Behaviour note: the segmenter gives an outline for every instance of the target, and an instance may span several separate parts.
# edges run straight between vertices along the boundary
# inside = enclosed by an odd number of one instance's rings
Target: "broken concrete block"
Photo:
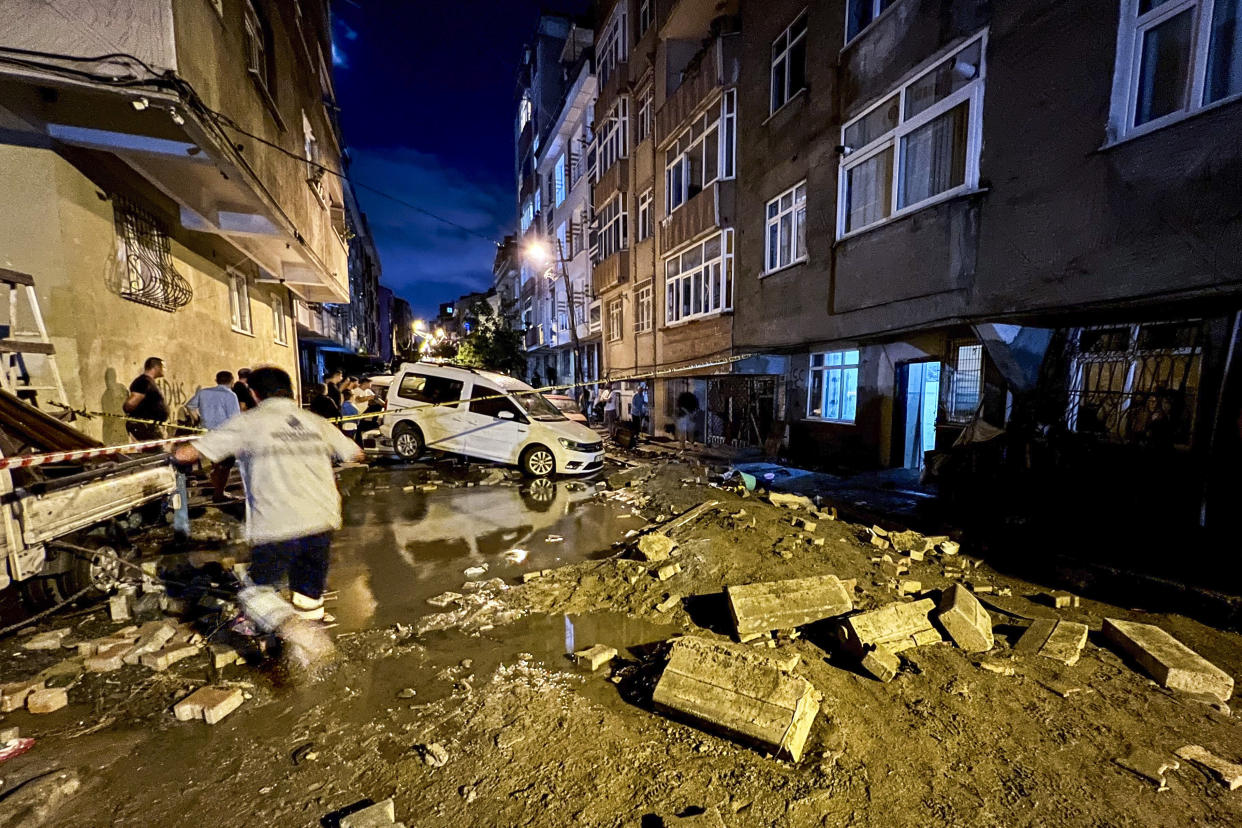
[[[915,594],[921,591],[923,587],[921,582],[916,580],[901,580],[898,585],[898,595],[910,595]]]
[[[427,603],[439,608],[443,608],[458,601],[463,597],[461,593],[447,591],[427,599]]]
[[[1187,745],[1177,750],[1176,755],[1180,758],[1190,761],[1206,769],[1231,791],[1242,788],[1242,764],[1233,763],[1220,758],[1199,745]]]
[[[794,526],[802,529],[808,532],[814,532],[817,528],[817,522],[808,520],[800,517],[794,520]]]
[[[870,541],[871,545],[880,549],[887,549],[891,548],[891,545],[887,538],[879,535],[872,535]]]
[[[636,548],[638,556],[642,561],[657,562],[667,560],[677,545],[671,538],[661,532],[651,532],[640,537]]]
[[[109,613],[112,621],[124,621],[131,619],[131,614],[129,596],[124,594],[119,594],[109,597]]]
[[[1006,662],[990,660],[986,660],[979,663],[979,667],[985,670],[1004,676],[1012,676],[1016,673],[1013,666]]]
[[[123,658],[132,648],[132,644],[121,642],[101,648],[93,655],[86,657],[83,664],[87,672],[110,672],[121,668],[124,664]]]
[[[1014,648],[1015,652],[1031,655],[1036,655],[1046,642],[1057,624],[1057,620],[1040,618],[1033,621],[1032,623],[1020,637]]]
[[[896,578],[908,571],[908,565],[901,561],[894,561],[886,557],[880,564],[880,570],[882,574],[889,578]]]
[[[13,682],[0,685],[0,712],[12,712],[24,706],[27,698],[30,694],[45,687],[44,681],[39,678],[25,681]]]
[[[769,492],[768,499],[771,504],[781,508],[802,509],[813,512],[816,508],[814,502],[808,497],[801,495],[773,491]]]
[[[994,640],[991,617],[976,598],[966,588],[958,583],[946,589],[942,596],[937,617],[957,646],[968,652],[979,652],[990,650],[994,645]]]
[[[912,530],[900,532],[889,532],[888,537],[890,542],[895,549],[902,552],[908,552],[917,551],[921,554],[926,541],[921,533]]]
[[[941,640],[928,615],[936,606],[931,599],[923,599],[907,603],[897,602],[847,618],[838,632],[845,648],[861,658],[869,647],[886,646],[893,652],[899,652],[910,647]]]
[[[867,651],[862,658],[861,665],[869,673],[882,682],[888,682],[896,676],[900,668],[900,661],[896,654],[884,646],[879,646]]]
[[[665,581],[681,572],[680,564],[676,563],[667,563],[655,569],[654,573],[657,579],[661,581]]]
[[[341,818],[339,822],[340,828],[384,828],[395,825],[395,809],[394,800],[390,798]]]
[[[1072,606],[1074,596],[1070,593],[1065,591],[1056,591],[1048,593],[1044,596],[1044,602],[1055,608],[1068,608]]]
[[[70,634],[70,627],[56,630],[42,632],[31,636],[22,643],[23,650],[31,651],[54,650],[61,649],[63,640]]]
[[[925,560],[925,553],[921,550],[912,549],[908,551],[908,556],[911,561],[916,561],[921,562]]]
[[[213,725],[241,706],[244,699],[243,692],[238,688],[223,688],[207,686],[198,689],[174,706],[173,711],[178,721],[189,721],[202,718],[207,724]]]
[[[158,651],[176,635],[177,629],[174,625],[161,621],[155,621],[144,625],[139,631],[138,639],[123,657],[124,663],[134,665],[139,663],[142,655]]]
[[[68,705],[67,688],[44,688],[32,691],[26,698],[26,707],[32,714],[43,714],[50,713],[63,708]]]
[[[871,532],[873,536],[883,537],[888,538],[889,532],[878,525],[871,526],[869,531]]]
[[[1076,664],[1080,657],[1088,636],[1088,628],[1086,624],[1067,621],[1059,621],[1047,640],[1038,653],[1041,656],[1059,661],[1069,666]]]
[[[681,595],[670,594],[662,601],[655,606],[655,609],[660,612],[667,612],[674,608],[681,602]]]
[[[940,544],[940,549],[941,553],[947,556],[953,556],[959,554],[960,550],[960,544],[954,541],[946,540]]]
[[[806,679],[791,675],[774,659],[744,646],[713,642],[702,638],[684,637],[674,641],[668,663],[652,696],[656,709],[686,716],[698,725],[758,744],[795,761],[800,760],[819,706],[819,700],[813,687]]]
[[[840,580],[834,574],[795,579],[728,586],[726,591],[736,631],[741,635],[779,629],[789,629],[851,611],[853,607],[852,597]]]
[[[213,644],[208,647],[214,669],[218,670],[230,665],[239,661],[240,655],[237,650],[230,646],[222,644]]]
[[[1105,618],[1103,624],[1103,636],[1118,646],[1148,672],[1161,686],[1190,693],[1207,693],[1225,703],[1232,696],[1234,679],[1157,626],[1115,619]]]
[[[161,673],[173,664],[197,654],[202,647],[197,644],[187,644],[146,654],[140,656],[140,664]]]
[[[596,644],[591,647],[574,653],[575,662],[581,667],[594,671],[613,660],[617,655],[617,649],[601,644]]]

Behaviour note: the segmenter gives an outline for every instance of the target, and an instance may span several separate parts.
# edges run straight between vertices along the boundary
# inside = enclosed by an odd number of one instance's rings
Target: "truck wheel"
[[[406,423],[401,423],[394,428],[393,439],[393,446],[398,456],[407,461],[415,461],[422,454],[424,447],[424,438],[417,426]]]
[[[520,459],[520,468],[525,476],[537,478],[548,477],[555,472],[555,458],[551,450],[544,446],[537,444],[526,449]]]
[[[64,552],[72,556],[65,572],[57,576],[60,589],[66,597],[88,587],[92,587],[97,591],[105,594],[114,590],[126,572],[119,559],[123,556],[112,546],[100,546],[95,548],[95,554]]]

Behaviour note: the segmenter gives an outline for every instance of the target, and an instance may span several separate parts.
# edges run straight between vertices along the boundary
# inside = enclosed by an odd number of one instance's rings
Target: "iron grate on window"
[[[162,310],[173,312],[188,305],[194,295],[189,282],[175,270],[171,254],[171,244],[167,234],[153,217],[123,199],[116,198],[113,203],[121,241],[124,267],[120,282],[120,296]]]

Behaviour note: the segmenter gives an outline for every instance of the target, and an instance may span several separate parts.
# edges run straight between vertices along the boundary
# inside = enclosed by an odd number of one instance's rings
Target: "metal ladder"
[[[40,391],[55,391],[61,405],[68,407],[69,403],[55,356],[55,349],[48,335],[35,290],[33,276],[0,267],[0,283],[7,285],[9,291],[8,336],[0,340],[0,386],[12,394],[25,397],[31,405],[37,404],[32,395]],[[29,372],[25,364],[24,355],[39,355],[46,358],[48,370],[53,385],[37,386],[31,384]],[[19,291],[24,289],[36,330],[28,331],[18,330]]]

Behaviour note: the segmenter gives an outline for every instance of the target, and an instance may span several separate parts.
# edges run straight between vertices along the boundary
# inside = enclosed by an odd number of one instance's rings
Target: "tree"
[[[460,344],[457,354],[457,361],[464,365],[481,368],[515,376],[521,376],[526,366],[524,335],[511,327],[508,314],[498,312],[491,304],[485,301],[479,301],[470,309],[474,320],[473,329]]]

